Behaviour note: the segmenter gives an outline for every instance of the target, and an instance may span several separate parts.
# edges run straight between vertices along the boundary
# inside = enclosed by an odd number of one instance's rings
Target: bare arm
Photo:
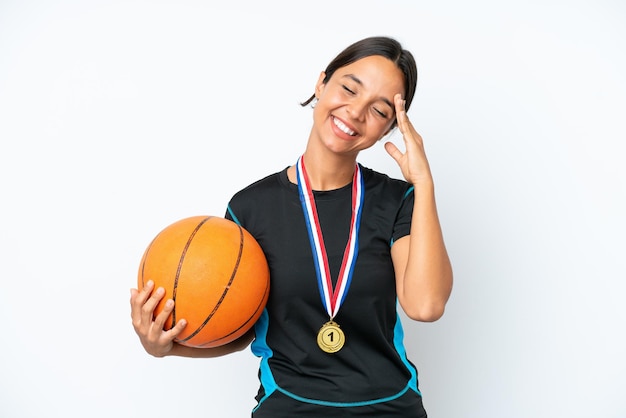
[[[433,180],[424,150],[422,139],[408,119],[404,107],[404,102],[397,94],[395,101],[398,126],[403,136],[406,149],[404,154],[392,143],[385,144],[386,150],[399,165],[406,180],[414,186],[415,197],[410,235],[397,240],[393,245],[391,253],[395,270],[398,299],[405,313],[412,319],[423,321],[435,321],[442,316],[451,292],[453,279],[452,269],[445,245],[436,206]]]
[[[181,319],[169,330],[165,331],[163,327],[167,318],[173,311],[174,303],[171,299],[167,301],[162,312],[154,317],[154,310],[158,303],[165,295],[165,291],[162,287],[154,290],[154,283],[150,280],[142,290],[131,289],[130,307],[133,326],[146,352],[155,357],[176,356],[206,358],[221,356],[245,349],[255,337],[252,329],[243,336],[229,344],[212,348],[194,348],[177,344],[174,340],[186,326],[186,319]]]
[[[209,358],[218,357],[240,351],[244,350],[254,340],[254,331],[251,330],[233,342],[218,347],[208,348],[194,348],[174,343],[171,351],[165,355],[170,356],[192,357],[197,358]]]
[[[427,321],[435,321],[443,315],[452,287],[452,269],[445,246],[434,206],[434,198],[429,198],[422,193],[418,196],[416,191],[416,201],[413,211],[411,233],[395,242],[391,251],[393,263],[395,268],[398,299],[405,313],[414,320]]]

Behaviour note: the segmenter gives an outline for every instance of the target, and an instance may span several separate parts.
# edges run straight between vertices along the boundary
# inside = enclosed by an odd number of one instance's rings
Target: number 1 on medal
[[[318,334],[317,342],[319,347],[324,351],[328,353],[334,353],[340,350],[343,346],[345,342],[345,336],[343,332],[340,328],[338,324],[331,320],[322,326]]]

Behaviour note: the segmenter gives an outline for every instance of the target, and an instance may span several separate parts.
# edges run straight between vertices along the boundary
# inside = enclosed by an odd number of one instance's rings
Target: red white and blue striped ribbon
[[[302,155],[296,165],[298,189],[311,244],[321,298],[325,308],[331,320],[336,316],[349,288],[358,254],[358,237],[363,201],[364,191],[362,174],[358,164],[356,164],[352,188],[352,213],[349,237],[344,253],[339,275],[336,283],[333,287],[327,255],[314,197],[306,171]]]

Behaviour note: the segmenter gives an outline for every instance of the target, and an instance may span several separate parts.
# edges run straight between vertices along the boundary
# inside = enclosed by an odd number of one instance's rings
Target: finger
[[[399,163],[401,158],[402,158],[403,154],[398,148],[396,145],[391,142],[386,142],[384,145],[385,149],[390,156],[397,162]]]
[[[172,327],[168,332],[167,330],[168,338],[174,339],[183,331],[187,324],[186,320],[185,319],[181,319],[176,323],[174,327]]]
[[[146,302],[140,307],[141,324],[149,324],[153,321],[154,315],[154,311],[156,307],[165,294],[165,288],[159,287],[153,292]]]
[[[131,318],[134,318],[134,314],[135,310],[134,305],[135,307],[135,301],[137,297],[138,293],[138,290],[133,288],[131,288],[130,291],[130,296],[131,314]]]
[[[396,110],[396,116],[398,127],[405,141],[410,139],[414,140],[418,142],[421,141],[421,137],[418,133],[409,119],[406,110],[406,101],[402,99],[398,93],[394,98],[394,102]]]
[[[143,306],[146,301],[150,296],[153,290],[154,286],[154,282],[150,279],[142,289],[137,291],[135,296],[133,300],[131,293],[131,300],[135,305],[135,306],[139,307]]]
[[[130,300],[131,308],[131,316],[133,323],[138,324],[140,323],[142,312],[142,308],[146,301],[150,295],[154,286],[154,282],[150,280],[146,284],[141,291],[135,289],[131,289],[131,296]]]
[[[397,123],[400,130],[403,135],[404,135],[407,129],[407,125],[408,119],[405,106],[406,102],[407,101],[403,100],[400,94],[396,94],[394,97],[394,101],[396,116]]]
[[[163,308],[161,312],[154,318],[154,328],[159,330],[163,330],[166,321],[173,311],[175,305],[173,299],[168,299],[165,303]]]

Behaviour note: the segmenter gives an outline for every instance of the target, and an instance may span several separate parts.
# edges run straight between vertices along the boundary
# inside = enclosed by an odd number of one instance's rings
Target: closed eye
[[[342,85],[343,89],[349,93],[353,95],[356,93],[345,85]]]
[[[380,110],[376,108],[374,108],[374,111],[379,115],[385,118],[387,117],[387,114]]]

